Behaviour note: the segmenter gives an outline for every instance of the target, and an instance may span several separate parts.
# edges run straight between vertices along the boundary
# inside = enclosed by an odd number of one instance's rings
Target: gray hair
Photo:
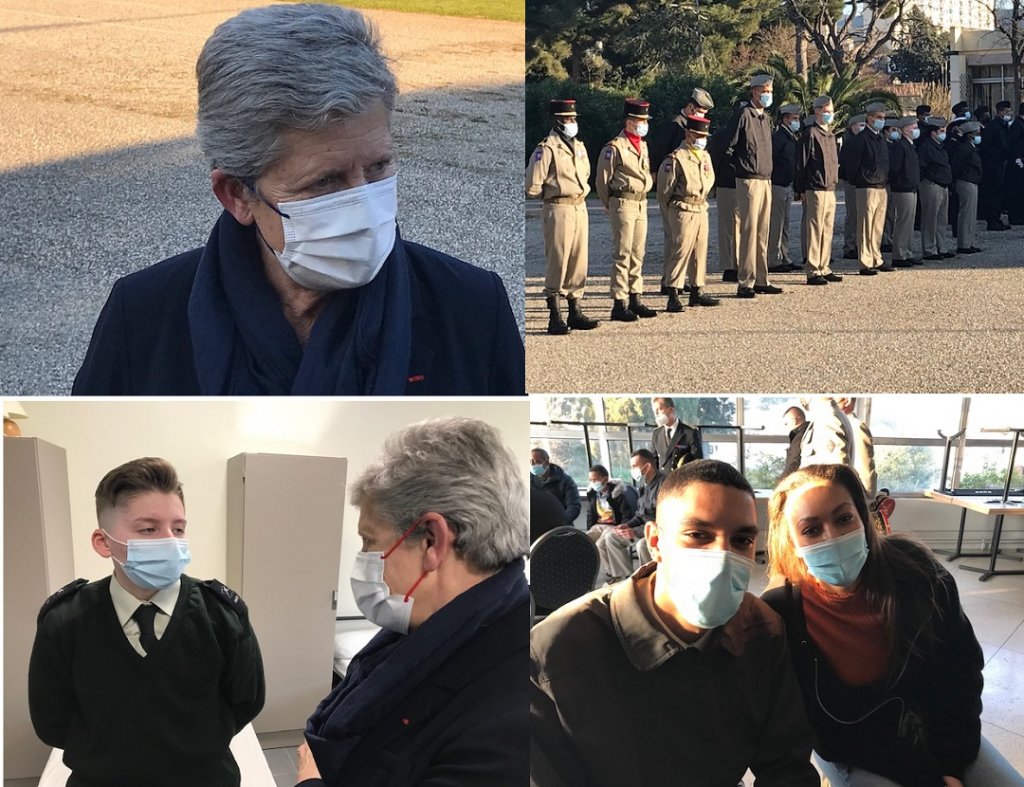
[[[369,508],[374,515],[393,525],[397,537],[429,510],[442,514],[456,533],[455,553],[477,571],[495,571],[528,552],[529,516],[526,501],[526,487],[513,453],[503,445],[499,431],[483,421],[460,417],[444,417],[414,424],[387,437],[382,455],[367,466],[351,488],[352,505]],[[421,536],[423,532],[414,532],[410,538]]]
[[[393,109],[397,92],[395,77],[380,49],[380,39],[374,25],[358,11],[331,5],[290,3],[246,10],[218,26],[205,44],[197,62],[198,100],[197,137],[211,170],[218,168],[232,175],[255,180],[278,159],[283,149],[282,132],[291,129],[313,131],[368,110],[375,101],[381,101],[388,110]]]

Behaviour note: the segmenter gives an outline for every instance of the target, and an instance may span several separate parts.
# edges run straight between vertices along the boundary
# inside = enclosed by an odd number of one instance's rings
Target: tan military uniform
[[[608,211],[611,224],[613,267],[611,281],[611,292],[613,300],[628,300],[630,293],[642,294],[643,290],[642,265],[645,252],[647,231],[647,194],[655,184],[651,173],[647,143],[641,140],[639,154],[623,131],[603,148],[599,158],[596,182],[597,193]]]
[[[526,197],[544,199],[543,218],[545,247],[547,264],[544,291],[546,296],[561,295],[573,298],[582,298],[588,266],[588,214],[585,199],[589,191],[590,162],[584,144],[574,138],[571,148],[557,132],[552,131],[537,147],[531,156],[526,175]]]
[[[670,240],[665,253],[665,269],[663,279],[665,286],[679,288],[683,287],[683,275],[685,270],[686,283],[701,288],[705,285],[709,233],[707,196],[714,185],[714,172],[709,154],[685,144],[667,156],[659,169],[657,195],[664,223],[668,231]]]

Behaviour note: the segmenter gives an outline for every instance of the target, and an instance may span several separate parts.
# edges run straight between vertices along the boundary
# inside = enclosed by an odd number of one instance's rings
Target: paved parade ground
[[[115,278],[204,243],[221,209],[209,189],[209,176],[195,141],[195,59],[214,26],[244,8],[265,3],[236,0],[178,0],[173,3],[133,0],[0,0],[0,93],[4,106],[0,152],[0,210],[6,231],[0,253],[0,387],[7,395],[68,394],[96,319]],[[393,125],[399,151],[399,222],[403,235],[501,274],[520,324],[523,320],[522,254],[523,24],[367,10],[380,27],[386,53],[393,61],[401,91]]]
[[[711,201],[708,293],[723,300],[714,308],[687,308],[680,314],[664,313],[666,297],[659,294],[662,265],[663,232],[657,201],[650,200],[644,303],[660,312],[657,317],[631,323],[609,322],[610,228],[599,202],[590,200],[590,274],[583,306],[588,316],[602,320],[598,329],[559,337],[546,335],[548,313],[543,295],[544,257],[540,203],[530,201],[526,207],[527,389],[532,393],[570,391],[603,392],[675,390],[714,392],[812,392],[819,391],[928,392],[953,391],[996,392],[1019,389],[1024,370],[1024,228],[989,233],[980,221],[976,242],[985,252],[870,277],[858,276],[856,261],[842,259],[842,225],[846,210],[839,191],[833,252],[834,270],[846,274],[843,283],[807,287],[804,273],[770,274],[770,281],[786,290],[782,295],[760,295],[752,302],[735,299],[736,284],[722,284],[718,261],[716,206]],[[801,206],[794,203],[790,216],[791,251],[798,263]],[[919,233],[914,233],[913,252],[920,257]]]

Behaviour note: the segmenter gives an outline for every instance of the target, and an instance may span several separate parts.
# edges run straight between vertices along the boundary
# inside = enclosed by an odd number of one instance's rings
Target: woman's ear
[[[426,548],[423,559],[423,568],[427,571],[436,570],[439,565],[453,554],[456,537],[456,533],[444,516],[436,512],[426,512],[421,519],[426,530],[424,541]]]
[[[246,226],[252,224],[255,219],[252,207],[254,199],[248,189],[237,177],[230,175],[219,169],[214,169],[211,173],[211,184],[214,194],[225,209],[241,224]]]

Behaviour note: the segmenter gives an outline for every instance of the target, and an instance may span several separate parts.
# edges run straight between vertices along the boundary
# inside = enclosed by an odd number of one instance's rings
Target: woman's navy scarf
[[[187,309],[197,377],[202,395],[403,395],[407,383],[411,341],[411,301],[409,263],[398,230],[393,250],[374,279],[362,287],[329,293],[303,350],[283,312],[279,296],[265,275],[254,229],[240,224],[225,210],[213,230],[200,260]]]
[[[528,587],[524,573],[524,564],[521,558],[456,597],[406,636],[382,629],[353,659],[345,677],[320,704],[307,723],[305,735],[323,779],[328,784],[336,783],[348,757],[365,733],[445,661],[476,635],[479,630],[529,600]]]

